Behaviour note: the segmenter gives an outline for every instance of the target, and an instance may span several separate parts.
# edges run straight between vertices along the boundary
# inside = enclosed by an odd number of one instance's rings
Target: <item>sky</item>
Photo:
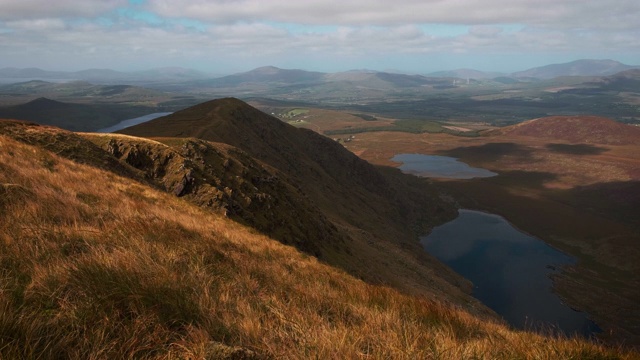
[[[263,66],[331,72],[356,69],[389,70],[424,74],[435,71],[465,68],[487,71],[512,72],[549,64],[567,62],[579,59],[612,59],[631,65],[640,65],[640,0],[284,0],[0,0],[0,67],[37,68],[68,71],[98,68],[133,71],[164,67],[184,67],[221,75],[244,71]]]

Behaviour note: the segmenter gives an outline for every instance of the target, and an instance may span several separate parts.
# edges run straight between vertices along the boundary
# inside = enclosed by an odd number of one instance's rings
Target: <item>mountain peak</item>
[[[255,68],[256,69],[249,71],[252,72],[266,74],[274,74],[278,72],[284,70],[277,67],[268,65],[270,66],[266,66]]]
[[[31,101],[29,102],[31,103],[35,103],[52,102],[57,102],[57,101],[44,97],[40,97],[35,99]]]
[[[44,97],[39,97],[23,105],[26,106],[36,106],[41,107],[64,106],[65,104],[61,102]]]
[[[208,101],[180,111],[176,112],[176,118],[186,120],[188,119],[197,120],[198,125],[206,127],[210,126],[218,122],[231,123],[252,123],[260,119],[267,118],[272,120],[270,122],[273,126],[286,125],[280,121],[252,107],[243,101],[233,97],[228,97]],[[181,126],[181,123],[176,123],[177,128]]]

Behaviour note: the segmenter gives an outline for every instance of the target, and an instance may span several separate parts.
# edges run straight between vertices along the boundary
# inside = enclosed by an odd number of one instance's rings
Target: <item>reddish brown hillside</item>
[[[507,135],[524,136],[565,141],[573,143],[591,143],[615,145],[640,144],[640,127],[623,124],[607,118],[592,116],[553,116],[528,121],[515,125],[492,131],[485,133],[488,135]]]

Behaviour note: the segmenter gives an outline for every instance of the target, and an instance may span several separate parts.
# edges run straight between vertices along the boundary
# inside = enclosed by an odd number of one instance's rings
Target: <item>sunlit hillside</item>
[[[22,143],[0,134],[0,276],[0,358],[63,358],[86,359],[138,358],[245,359],[274,358],[309,359],[397,359],[528,358],[535,359],[632,358],[636,355],[577,339],[556,339],[524,332],[511,331],[499,323],[424,297],[412,297],[386,287],[369,285],[294,249],[167,193],[106,170],[68,160],[42,148]]]

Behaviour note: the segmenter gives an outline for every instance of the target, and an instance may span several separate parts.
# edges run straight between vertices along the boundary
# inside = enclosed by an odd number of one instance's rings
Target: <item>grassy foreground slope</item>
[[[117,134],[74,133],[57,128],[19,121],[3,120],[0,124],[0,132],[16,140],[41,147],[69,159],[120,174],[126,177],[165,191],[213,212],[218,213],[283,243],[297,248],[370,283],[389,285],[406,292],[419,293],[469,309],[476,313],[496,317],[493,313],[463,290],[471,284],[420,249],[417,241],[413,241],[409,232],[401,238],[376,237],[363,229],[369,211],[363,209],[362,223],[353,225],[338,223],[328,218],[331,214],[322,210],[283,173],[252,157],[241,150],[227,144],[210,142],[192,138],[158,138],[154,140]],[[425,203],[429,220],[434,221],[438,214],[429,213],[430,205],[439,201],[425,189],[413,197],[409,188],[405,194]],[[398,185],[407,179],[413,180],[418,178],[404,176],[396,171],[389,175]],[[389,211],[397,210],[387,201],[382,206]],[[384,222],[381,218],[379,226],[395,224],[389,219]],[[324,186],[323,182],[316,182],[316,186]],[[343,192],[348,194],[347,184]],[[422,185],[420,181],[412,187]]]
[[[634,358],[637,354],[625,353],[576,339],[554,339],[528,333],[511,331],[504,326],[424,298],[406,296],[388,288],[369,285],[278,242],[258,234],[222,216],[213,214],[174,196],[106,170],[74,162],[41,148],[22,143],[0,134],[0,284],[0,358],[193,358],[223,358],[246,359],[271,358],[394,358],[398,359],[459,358]]]

